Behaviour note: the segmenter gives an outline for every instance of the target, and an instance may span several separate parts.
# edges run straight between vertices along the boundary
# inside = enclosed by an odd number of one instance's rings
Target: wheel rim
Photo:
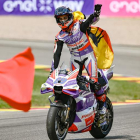
[[[66,110],[59,110],[56,116],[55,123],[55,128],[56,134],[58,138],[59,139],[60,139],[64,138],[67,133],[68,128],[69,124],[65,125],[67,124],[63,124],[65,123],[61,121],[64,121],[64,117],[65,113],[63,112]]]
[[[110,105],[108,103],[107,105],[107,110],[108,110],[106,118],[107,120],[107,124],[100,127],[103,133],[105,133],[109,130],[107,129],[110,129],[111,125],[112,127],[113,117],[113,113],[110,111],[112,110]]]

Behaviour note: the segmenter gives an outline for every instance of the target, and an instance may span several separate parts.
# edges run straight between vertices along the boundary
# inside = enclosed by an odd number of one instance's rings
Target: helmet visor
[[[68,21],[68,15],[67,14],[65,15],[59,16],[58,18],[60,23],[64,23]]]

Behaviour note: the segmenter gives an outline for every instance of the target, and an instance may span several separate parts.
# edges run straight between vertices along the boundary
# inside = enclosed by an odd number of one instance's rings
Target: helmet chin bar
[[[55,16],[54,16],[56,20],[57,23],[62,30],[65,31],[69,30],[72,26],[73,22],[73,18],[74,18],[71,10],[70,9],[63,6],[58,8],[57,8],[55,12]],[[60,21],[59,18],[59,17],[63,15],[67,15],[68,16],[68,20],[64,21],[65,20]]]
[[[63,25],[61,26],[64,26],[65,22],[63,21],[59,22]]]
[[[71,30],[71,28],[73,25],[74,23],[72,18],[70,21],[68,20],[62,23],[63,22],[59,22],[58,24],[59,26],[62,30],[63,31],[68,31],[70,28]]]

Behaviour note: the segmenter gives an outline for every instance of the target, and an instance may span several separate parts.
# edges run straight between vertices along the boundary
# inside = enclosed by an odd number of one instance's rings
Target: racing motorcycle
[[[48,136],[50,140],[64,140],[68,132],[69,133],[81,133],[89,131],[91,135],[95,138],[104,138],[110,131],[112,126],[113,120],[113,107],[111,102],[109,98],[107,96],[106,102],[106,106],[107,110],[106,117],[107,124],[100,126],[98,124],[99,115],[98,112],[98,108],[99,106],[95,96],[94,92],[91,92],[90,87],[91,84],[94,84],[92,80],[87,76],[82,76],[82,62],[80,68],[81,69],[76,69],[72,71],[67,70],[66,66],[63,64],[58,68],[54,70],[47,80],[41,87],[41,94],[49,93],[50,92],[54,92],[49,97],[50,104],[50,108],[48,112],[46,123],[46,128]],[[109,69],[102,70],[107,79],[109,80],[112,78],[113,74],[113,66]],[[99,82],[103,87],[104,85],[104,81],[100,73],[100,71],[98,71],[98,76]],[[106,95],[109,91],[109,87],[107,84],[105,91]],[[52,102],[51,97],[53,97],[53,101]]]

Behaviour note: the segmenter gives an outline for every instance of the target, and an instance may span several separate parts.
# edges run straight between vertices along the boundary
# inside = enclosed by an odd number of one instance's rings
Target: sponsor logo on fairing
[[[92,97],[87,98],[87,103],[88,103],[94,100],[95,99],[94,96],[90,96]]]
[[[94,111],[90,113],[82,116],[81,119],[83,118],[87,118],[93,115],[94,113]]]
[[[70,80],[72,81],[68,81],[65,85],[65,86],[69,86],[72,85],[77,84],[77,81],[75,80]]]

